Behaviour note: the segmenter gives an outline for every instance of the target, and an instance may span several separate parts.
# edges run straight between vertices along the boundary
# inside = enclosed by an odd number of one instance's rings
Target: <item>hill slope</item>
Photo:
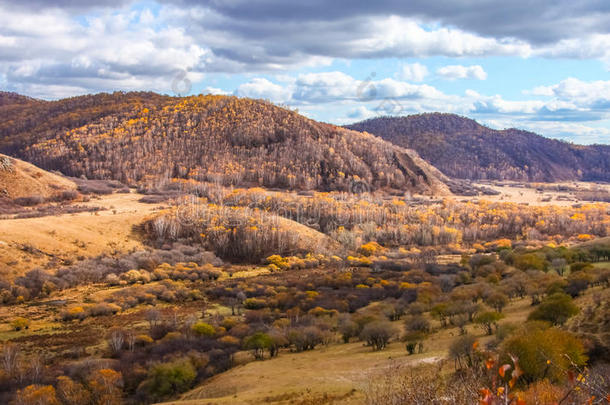
[[[446,193],[447,188],[435,171],[415,154],[373,136],[310,120],[294,112],[263,101],[223,96],[201,96],[176,98],[149,93],[116,93],[80,97],[52,102],[30,101],[17,108],[13,104],[7,108],[0,106],[0,151],[13,154],[49,170],[58,170],[67,175],[103,179],[115,179],[131,185],[156,184],[175,178],[204,180],[236,185],[260,185],[269,187],[328,190],[349,190],[356,184],[373,189],[387,187],[421,193]]]
[[[449,176],[466,179],[495,179],[529,181],[595,180],[610,181],[610,146],[606,145],[581,146],[546,138],[530,132],[513,129],[499,131],[485,127],[470,119],[451,114],[432,113],[400,117],[385,117],[372,119],[346,126],[350,129],[369,132],[402,147],[414,149],[426,160]]]
[[[16,198],[25,197],[37,196],[45,198],[50,197],[63,191],[76,190],[76,184],[65,178],[38,168],[28,163],[0,154],[0,197],[4,197],[12,199]]]

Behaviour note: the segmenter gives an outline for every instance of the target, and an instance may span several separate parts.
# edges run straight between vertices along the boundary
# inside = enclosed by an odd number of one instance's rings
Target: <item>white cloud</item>
[[[591,34],[580,37],[563,39],[557,42],[546,45],[539,48],[535,51],[536,56],[551,58],[595,59],[599,59],[605,63],[608,70],[610,70],[610,34]]]
[[[260,99],[267,99],[277,103],[283,103],[290,100],[291,90],[280,85],[275,84],[264,78],[253,78],[252,80],[239,86],[235,92],[235,95],[245,97]]]
[[[219,88],[211,87],[204,87],[206,88],[202,89],[201,94],[223,95],[227,95],[231,93],[229,92]]]
[[[100,91],[129,90],[150,90],[172,93],[172,81],[178,72],[187,71],[190,82],[201,80],[202,72],[209,50],[196,43],[181,28],[163,27],[155,30],[150,27],[155,17],[149,10],[113,12],[103,12],[94,17],[89,17],[86,24],[81,24],[59,9],[42,10],[37,14],[5,9],[0,6],[0,35],[11,39],[0,41],[0,74],[6,77],[9,89],[37,97],[56,98]]]
[[[604,127],[594,126],[590,123],[559,122],[543,121],[517,120],[509,118],[495,118],[493,119],[486,119],[479,121],[483,124],[496,129],[500,129],[515,128],[530,131],[545,136],[581,144],[606,143],[610,143],[610,128]]]
[[[484,80],[487,78],[487,74],[483,68],[479,65],[466,66],[460,65],[449,65],[439,68],[436,72],[438,75],[450,80],[463,79],[471,79]]]
[[[510,39],[499,40],[492,37],[485,37],[452,28],[440,27],[433,29],[424,29],[420,21],[410,18],[392,16],[380,18],[372,18],[369,22],[371,28],[363,38],[357,38],[352,41],[353,53],[361,57],[390,56],[397,57],[445,55],[450,56],[511,55],[526,57],[530,55],[532,51],[530,45],[522,41]]]
[[[595,81],[587,82],[574,78],[568,78],[552,86],[540,86],[533,89],[529,93],[535,95],[553,97],[557,100],[564,101],[568,101],[583,106],[602,108],[606,109],[610,108],[610,81]]]
[[[284,76],[283,85],[261,78],[256,78],[239,87],[236,94],[265,98],[284,103],[309,111],[308,115],[315,119],[330,111],[343,111],[343,115],[332,116],[334,123],[344,124],[383,115],[401,115],[433,111],[450,112],[482,119],[496,128],[516,127],[563,139],[572,139],[582,143],[609,142],[610,129],[596,127],[593,123],[599,120],[610,120],[610,113],[596,111],[600,104],[606,102],[608,82],[584,82],[568,79],[547,88],[538,88],[528,93],[545,95],[546,100],[536,99],[508,100],[500,95],[485,95],[469,89],[462,96],[447,94],[432,86],[424,84],[415,84],[390,78],[362,81],[341,72],[300,74],[296,79]]]
[[[423,81],[429,73],[428,69],[425,65],[418,63],[404,64],[399,72],[398,71],[397,78],[408,81],[419,82]]]

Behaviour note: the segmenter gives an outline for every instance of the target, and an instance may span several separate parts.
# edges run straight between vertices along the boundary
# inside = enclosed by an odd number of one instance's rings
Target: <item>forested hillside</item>
[[[432,113],[400,117],[385,117],[372,119],[348,126],[350,129],[369,132],[402,147],[414,149],[426,160],[449,176],[466,179],[489,179],[531,181],[560,181],[565,180],[610,181],[610,146],[606,145],[583,146],[546,138],[530,132],[512,129],[498,131],[485,127],[470,119],[451,114]]]
[[[447,187],[437,177],[438,173],[415,154],[373,136],[310,120],[294,112],[263,101],[224,96],[201,96],[175,98],[149,93],[116,93],[79,97],[52,102],[27,100],[23,103],[0,103],[0,150],[31,162],[47,170],[58,170],[67,175],[101,179],[115,179],[131,185],[154,185],[177,178],[219,182],[226,185],[255,185],[294,189],[347,190],[354,187],[375,189],[385,187],[424,193],[445,192]],[[14,96],[5,93],[2,97],[11,100]]]

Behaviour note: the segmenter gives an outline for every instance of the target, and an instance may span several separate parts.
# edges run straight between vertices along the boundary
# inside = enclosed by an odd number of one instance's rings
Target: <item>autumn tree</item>
[[[15,403],[17,405],[61,405],[57,397],[55,388],[50,385],[43,386],[41,385],[30,385],[25,388],[17,392]]]
[[[338,326],[338,330],[344,343],[349,343],[350,339],[358,336],[360,331],[359,325],[353,320],[349,314],[343,314],[339,316]]]
[[[66,376],[58,376],[56,386],[57,396],[64,405],[77,405],[89,403],[91,399],[91,393],[81,384]]]
[[[423,352],[423,343],[430,331],[430,322],[422,315],[412,315],[407,318],[404,323],[405,333],[403,339],[406,343],[406,348],[409,354],[414,354],[417,347],[420,353]]]
[[[570,296],[562,293],[556,293],[543,300],[534,311],[532,311],[528,317],[529,320],[547,321],[554,325],[562,325],[571,317],[575,315],[579,312],[579,308],[574,304]]]
[[[244,348],[251,351],[255,359],[260,360],[264,360],[264,351],[270,349],[272,345],[272,339],[267,333],[258,332],[254,334],[245,338],[244,341]]]
[[[364,341],[376,351],[385,349],[389,341],[396,333],[394,326],[393,324],[387,321],[374,321],[366,324],[360,334],[360,339]]]
[[[508,305],[509,300],[507,296],[501,292],[496,291],[491,294],[484,299],[485,303],[498,312],[501,313],[506,305]]]
[[[122,393],[123,379],[121,373],[111,369],[101,369],[93,372],[90,376],[88,382],[89,388],[96,403],[107,405],[118,405],[122,403]]]
[[[474,367],[477,361],[476,346],[476,340],[474,336],[466,334],[455,339],[451,344],[449,350],[449,357],[454,360],[456,369],[457,368],[469,367],[470,368]]]
[[[504,315],[498,312],[492,311],[488,311],[480,314],[475,317],[474,321],[479,327],[485,331],[487,335],[493,335],[493,330],[497,327],[498,321],[505,317]]]
[[[197,376],[197,372],[191,361],[187,358],[181,358],[169,362],[153,364],[148,372],[147,377],[138,387],[138,391],[157,401],[185,391],[191,387]]]
[[[505,340],[501,347],[501,354],[502,363],[511,363],[513,358],[518,359],[519,365],[523,371],[523,380],[529,383],[547,378],[554,382],[560,382],[567,378],[566,371],[571,369],[575,366],[583,366],[587,361],[582,342],[569,332],[552,327],[545,327],[543,323],[528,323],[520,330]]]

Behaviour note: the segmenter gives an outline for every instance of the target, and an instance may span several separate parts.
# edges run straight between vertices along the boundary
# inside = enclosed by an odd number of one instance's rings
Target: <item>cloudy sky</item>
[[[167,2],[116,0],[34,0],[0,1],[0,89],[48,99],[113,90],[150,90],[173,95],[216,93],[268,99],[295,109],[314,119],[342,124],[380,115],[403,115],[431,111],[450,112],[468,116],[495,128],[516,127],[580,143],[610,143],[610,0],[407,0],[350,1],[234,0],[176,0]]]

